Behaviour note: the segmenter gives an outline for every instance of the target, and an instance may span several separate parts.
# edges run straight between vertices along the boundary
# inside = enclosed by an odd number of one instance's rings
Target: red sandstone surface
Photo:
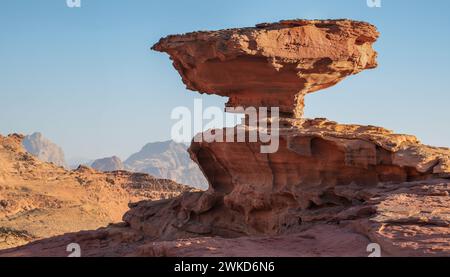
[[[281,112],[302,116],[305,95],[335,85],[346,77],[377,66],[376,58],[377,54],[372,47],[379,35],[375,27],[367,23],[348,20],[291,20],[270,24],[260,24],[255,27],[205,32],[194,32],[183,35],[167,36],[152,48],[169,54],[188,89],[205,93],[229,97],[228,107],[279,107]]]
[[[206,192],[188,192],[176,198],[157,201],[143,201],[132,204],[123,217],[123,223],[92,231],[70,234],[35,242],[26,246],[1,252],[0,256],[64,256],[66,244],[75,242],[80,243],[84,256],[367,256],[366,248],[369,243],[379,243],[383,256],[450,256],[450,149],[423,145],[415,136],[398,134],[380,127],[341,124],[323,119],[302,119],[304,95],[333,85],[350,75],[376,66],[376,52],[371,48],[378,36],[377,28],[367,23],[348,20],[292,20],[271,24],[261,24],[251,28],[235,29],[170,36],[161,40],[153,49],[169,54],[187,87],[200,92],[230,97],[229,106],[280,106],[282,113],[279,126],[280,148],[274,153],[264,154],[260,152],[261,142],[193,142],[189,150],[193,160],[197,162],[211,185]],[[239,126],[249,133],[249,126]]]

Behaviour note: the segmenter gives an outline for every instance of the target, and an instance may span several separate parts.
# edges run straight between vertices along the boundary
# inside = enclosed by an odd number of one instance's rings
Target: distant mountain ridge
[[[68,168],[63,150],[57,145],[48,139],[44,137],[41,133],[36,132],[31,135],[25,136],[22,143],[27,152],[33,155],[42,161],[46,162],[50,162],[56,165],[61,166]]]
[[[139,152],[133,154],[123,162],[117,157],[111,157],[95,160],[90,166],[97,170],[105,172],[119,170],[126,170],[134,172],[146,173],[154,176],[158,178],[170,179],[179,183],[198,188],[205,189],[209,186],[206,179],[196,163],[191,160],[187,150],[188,146],[184,144],[169,141],[149,143],[144,146]]]
[[[80,165],[89,166],[101,172],[109,172],[121,170],[125,170],[138,173],[146,173],[159,178],[169,179],[182,184],[201,189],[207,189],[208,183],[206,179],[196,163],[191,160],[188,151],[187,145],[169,140],[168,141],[148,143],[138,152],[133,154],[123,162],[120,158],[116,156],[103,158],[91,161],[86,160],[77,164],[70,163],[70,169],[76,169]],[[23,145],[26,151],[45,162],[50,162],[62,167],[69,168],[65,158],[63,150],[57,145],[46,138],[41,133],[37,132],[24,138]]]
[[[122,221],[122,216],[129,208],[129,204],[147,200],[153,200],[170,199],[193,189],[165,179],[158,179],[147,174],[119,171],[103,173],[81,165],[77,170],[67,170],[54,164],[42,161],[24,149],[23,144],[24,135],[13,134],[5,137],[0,134],[0,250],[25,244],[40,239],[84,230],[95,229],[106,226],[111,223],[118,223]]]
[[[96,160],[91,164],[91,167],[97,170],[105,172],[108,172],[120,170],[124,170],[125,168],[124,164],[122,163],[121,159],[116,156],[112,156],[114,157],[110,157]]]

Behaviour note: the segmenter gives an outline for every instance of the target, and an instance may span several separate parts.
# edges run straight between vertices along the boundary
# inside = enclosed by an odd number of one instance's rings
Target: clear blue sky
[[[450,0],[382,0],[382,8],[369,8],[364,0],[248,0],[242,1],[192,0],[188,1],[174,0],[157,1],[147,0],[82,0],[82,7],[78,9],[67,8],[64,0],[0,0],[0,133],[5,134],[13,132],[28,133],[39,131],[63,147],[68,157],[82,157],[95,158],[114,155],[124,158],[138,150],[147,142],[169,139],[172,123],[170,113],[175,106],[192,106],[194,97],[201,97],[196,93],[187,91],[166,55],[150,51],[150,46],[163,36],[191,31],[251,26],[257,23],[297,18],[348,18],[367,21],[376,25],[382,34],[375,47],[379,53],[379,67],[349,78],[333,88],[307,96],[307,117],[326,117],[340,122],[379,125],[399,132],[417,135],[424,143],[450,147],[449,109],[450,65]],[[213,96],[204,96],[208,105],[222,105],[226,99]]]

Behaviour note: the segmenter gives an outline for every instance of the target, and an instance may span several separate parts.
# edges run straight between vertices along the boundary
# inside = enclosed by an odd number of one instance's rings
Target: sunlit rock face
[[[348,76],[377,66],[376,58],[377,54],[372,47],[379,35],[375,27],[367,23],[348,20],[290,20],[271,24],[260,24],[255,27],[203,32],[195,32],[182,35],[173,35],[162,39],[152,48],[158,51],[165,52],[169,54],[188,89],[205,93],[229,97],[228,107],[279,107],[281,112],[300,118],[303,114],[305,95],[334,85]]]
[[[279,134],[278,148],[276,152],[262,153],[262,141],[219,141],[193,140],[189,149],[190,156],[199,166],[209,182],[209,190],[188,192],[176,198],[158,201],[143,201],[130,205],[131,209],[123,216],[124,224],[86,233],[67,235],[0,255],[25,255],[29,253],[62,253],[61,242],[81,241],[84,255],[179,256],[367,256],[367,244],[376,243],[381,246],[382,256],[450,256],[450,149],[423,145],[415,136],[395,133],[380,127],[342,124],[325,119],[303,119],[302,115],[304,95],[333,85],[350,75],[376,66],[376,54],[372,47],[379,34],[371,24],[347,20],[293,20],[247,28],[169,36],[155,45],[154,49],[168,53],[189,89],[230,97],[229,106],[280,107],[282,113],[279,117],[259,118],[258,122],[272,123],[270,131]],[[242,124],[232,128],[208,131],[204,135],[242,129],[246,137],[254,130],[265,129],[260,126],[253,126],[249,116]],[[279,123],[274,127],[274,118]]]

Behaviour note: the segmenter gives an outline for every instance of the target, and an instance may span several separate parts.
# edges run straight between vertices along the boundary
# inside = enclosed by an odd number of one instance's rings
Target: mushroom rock
[[[347,76],[376,66],[376,55],[371,44],[379,37],[375,27],[366,23],[347,20],[330,20],[320,21],[294,20],[271,24],[260,24],[253,28],[234,29],[211,32],[200,32],[166,37],[153,47],[157,50],[169,53],[189,89],[231,97],[229,106],[281,107],[281,117],[259,118],[258,123],[271,123],[274,118],[279,124],[270,128],[278,134],[278,151],[267,153],[260,152],[263,141],[227,142],[194,140],[189,149],[191,157],[199,165],[209,182],[209,190],[202,192],[190,192],[176,198],[157,201],[144,201],[130,205],[131,209],[123,217],[123,225],[90,232],[64,236],[0,254],[21,256],[36,253],[55,255],[66,249],[59,247],[66,242],[79,241],[86,255],[98,256],[123,254],[133,256],[271,256],[368,256],[366,251],[368,243],[379,243],[383,256],[450,256],[450,149],[422,145],[415,136],[398,134],[380,127],[340,124],[324,119],[301,119],[304,95],[333,85]],[[247,138],[254,129],[265,129],[260,126],[252,126],[250,119],[242,124],[225,130],[243,130]],[[212,130],[217,134],[223,130]]]
[[[390,254],[403,253],[416,254],[450,253],[449,231],[441,232],[449,223],[445,209],[430,211],[429,207],[440,207],[442,203],[450,203],[447,189],[450,176],[450,149],[423,145],[415,136],[398,134],[380,127],[341,124],[323,119],[302,119],[305,94],[330,87],[348,76],[377,66],[377,54],[372,47],[379,35],[375,27],[367,23],[348,20],[290,20],[272,24],[260,24],[255,27],[207,32],[197,32],[163,38],[152,48],[169,54],[187,87],[192,90],[229,97],[228,107],[279,107],[281,112],[276,129],[279,141],[278,150],[272,153],[261,153],[262,142],[210,142],[194,139],[189,150],[193,160],[197,162],[210,183],[209,191],[191,194],[165,203],[139,203],[123,218],[134,230],[143,230],[149,236],[167,240],[206,235],[232,237],[236,236],[277,235],[305,230],[321,224],[343,222],[388,248]],[[234,134],[243,129],[247,138],[255,126],[248,120],[234,128]],[[422,236],[420,241],[402,238],[402,233],[414,230]],[[402,210],[401,199],[407,199],[411,203],[409,212]],[[440,228],[421,229],[420,225],[426,222],[435,223]],[[439,242],[439,251],[435,251],[432,244],[426,244],[427,239]],[[270,123],[274,118],[258,118],[258,123]],[[414,252],[413,245],[420,245],[422,253]],[[211,131],[206,133],[226,133],[227,129]],[[400,251],[400,245],[409,245]],[[387,234],[379,230],[390,230]],[[151,226],[165,226],[157,229]]]
[[[295,117],[301,117],[303,113],[305,95],[335,85],[346,77],[377,66],[376,58],[377,54],[372,47],[379,35],[375,27],[367,23],[348,20],[289,20],[271,24],[260,24],[255,27],[203,32],[195,32],[182,35],[172,35],[162,39],[152,49],[168,53],[188,89],[205,93],[229,97],[228,107],[279,107],[282,113]]]

